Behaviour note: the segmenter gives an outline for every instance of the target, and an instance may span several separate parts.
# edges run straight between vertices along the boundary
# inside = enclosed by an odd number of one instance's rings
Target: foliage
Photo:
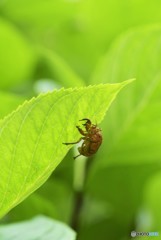
[[[0,227],[0,235],[1,239],[5,239],[12,240],[17,239],[15,240],[22,239],[22,235],[24,240],[33,239],[48,240],[46,239],[65,240],[74,240],[75,238],[75,233],[68,227],[63,224],[45,217],[43,217],[39,216],[29,221],[27,221],[20,223],[10,224],[6,226],[5,225]]]
[[[0,216],[2,216],[9,210],[20,202],[44,183],[66,154],[69,148],[66,147],[61,143],[70,141],[70,139],[75,139],[79,137],[79,135],[75,128],[76,123],[81,119],[85,117],[97,122],[101,122],[106,110],[110,105],[121,88],[130,81],[117,84],[110,84],[94,86],[93,87],[69,89],[50,92],[45,94],[41,94],[36,98],[32,98],[29,102],[26,101],[16,110],[0,121],[0,134],[1,156],[1,166],[3,170],[1,173],[1,181],[0,186],[1,190],[0,209]],[[92,107],[93,95],[95,100],[95,103]]]
[[[0,162],[1,166],[0,181],[0,203],[4,202],[0,208],[3,223],[11,225],[5,227],[7,235],[10,227],[16,230],[14,222],[28,220],[32,224],[36,220],[29,220],[37,215],[42,214],[70,225],[72,212],[75,199],[73,183],[75,176],[75,163],[72,159],[75,153],[61,143],[77,139],[80,135],[75,127],[81,118],[88,117],[95,123],[99,123],[103,134],[103,143],[97,154],[92,157],[92,164],[83,193],[84,203],[81,214],[78,239],[82,240],[97,239],[126,240],[131,239],[130,231],[157,231],[161,229],[160,179],[161,139],[161,74],[160,70],[161,58],[161,17],[160,13],[161,3],[156,0],[148,3],[144,0],[129,1],[81,0],[50,0],[46,1],[40,0],[9,0],[0,2],[0,124]],[[123,86],[127,84],[126,79],[137,79],[121,91],[109,109],[110,104]],[[81,182],[81,163],[77,178],[77,182]],[[5,236],[2,240],[9,239]]]

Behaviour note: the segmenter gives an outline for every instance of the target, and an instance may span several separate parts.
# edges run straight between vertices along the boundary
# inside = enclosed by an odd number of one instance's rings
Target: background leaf
[[[117,239],[130,236],[130,231],[139,229],[145,230],[137,220],[138,216],[144,207],[144,188],[146,184],[160,169],[161,121],[161,100],[160,96],[161,88],[160,62],[161,50],[160,39],[161,27],[152,26],[150,27],[142,27],[128,32],[122,35],[113,45],[110,50],[100,64],[91,81],[98,82],[101,78],[105,82],[110,82],[121,81],[130,75],[137,78],[133,85],[129,86],[128,91],[125,90],[123,96],[121,92],[114,103],[114,107],[109,110],[108,116],[106,116],[102,126],[106,133],[102,147],[102,151],[98,153],[95,157],[94,165],[89,178],[87,189],[87,197],[103,203],[107,212],[106,217],[101,218],[99,224],[94,222],[82,226],[82,238],[90,239],[98,233],[100,228],[106,232],[104,239],[109,235],[113,239]],[[119,236],[116,236],[114,229],[119,229]],[[147,208],[153,210],[152,205],[149,204]],[[95,233],[92,235],[91,228],[95,229]],[[154,212],[154,219],[159,219]],[[88,208],[85,215],[89,215]],[[150,226],[146,230],[152,230]],[[159,202],[157,206],[159,210]],[[83,218],[82,222],[86,221]]]
[[[101,78],[105,82],[121,82],[124,78],[126,79],[129,75],[134,77],[137,79],[123,95],[121,94],[115,103],[114,108],[110,110],[108,117],[105,121],[104,126],[107,132],[105,142],[108,142],[108,149],[104,143],[100,158],[106,164],[117,162],[118,163],[129,163],[134,164],[138,163],[157,162],[160,158],[161,132],[160,133],[161,115],[159,110],[161,106],[160,96],[161,86],[160,63],[161,59],[161,47],[160,38],[161,28],[155,26],[150,27],[140,28],[129,32],[116,41],[111,49],[96,72],[92,81],[97,82]]]
[[[55,53],[50,50],[42,48],[40,48],[38,49],[39,57],[39,63],[37,67],[38,72],[38,76],[35,77],[38,79],[40,74],[42,78],[42,73],[46,79],[46,77],[53,79],[54,83],[55,82],[61,86],[63,85],[65,87],[73,87],[78,86],[76,87],[82,86],[85,84],[84,83],[79,76],[77,76],[74,72],[67,64],[62,58]]]
[[[145,231],[158,231],[158,229],[161,229],[161,225],[160,218],[161,220],[161,215],[160,211],[157,210],[160,209],[160,204],[161,196],[160,192],[161,180],[161,172],[159,168],[157,169],[159,169],[157,174],[147,181],[143,194],[143,201],[141,210],[139,215],[138,222],[141,224],[138,224],[138,230],[142,229]]]
[[[64,222],[69,223],[71,208],[72,210],[72,202],[73,192],[71,188],[67,185],[66,181],[58,180],[55,176],[55,172],[52,177],[47,181],[43,184],[43,186],[36,191],[27,198],[20,204],[11,210],[10,212],[6,217],[8,222],[12,222],[26,220],[40,214],[40,213],[47,216]]]
[[[47,240],[51,239],[56,240],[72,240],[76,239],[76,233],[64,224],[46,217],[40,216],[31,220],[22,222],[20,223],[13,224],[3,225],[0,226],[0,238],[3,240],[18,240],[23,238],[25,240],[33,240],[37,239],[42,240]]]
[[[81,1],[59,0],[47,0],[49,1],[37,0],[33,1],[29,0],[7,0],[9,1],[4,1],[1,7],[1,11],[5,17],[16,24],[21,30],[32,42],[37,43],[50,48],[68,62],[68,63],[88,84],[91,73],[95,70],[97,63],[104,54],[106,53],[114,39],[121,33],[135,26],[156,23],[161,23],[160,7],[161,7],[160,1],[155,0],[147,4],[147,0],[137,0],[133,1],[121,0],[123,1],[116,0],[110,1],[100,0],[99,2],[96,0]]]
[[[64,142],[69,142],[73,139],[79,138],[79,133],[75,127],[80,119],[87,118],[94,122],[99,122],[103,119],[105,112],[108,108],[121,88],[131,81],[126,81],[119,84],[91,86],[87,88],[61,90],[39,95],[37,98],[34,98],[20,106],[17,110],[0,122],[0,147],[1,156],[0,163],[3,170],[0,176],[1,180],[0,185],[0,215],[2,216],[25,198],[41,185],[50,176],[52,172],[61,161],[70,147],[68,147],[62,144]]]
[[[1,75],[0,76],[1,80],[0,83],[0,87],[1,89],[5,89],[9,88],[10,89],[24,83],[24,79],[26,83],[28,81],[29,81],[33,71],[36,59],[35,53],[29,44],[12,24],[10,24],[6,21],[4,21],[1,17],[0,19],[0,57],[0,71]]]
[[[1,119],[7,115],[15,109],[22,103],[24,102],[25,98],[21,96],[14,94],[3,92],[1,90],[0,95],[0,102],[4,104],[1,104],[0,107],[0,119]]]

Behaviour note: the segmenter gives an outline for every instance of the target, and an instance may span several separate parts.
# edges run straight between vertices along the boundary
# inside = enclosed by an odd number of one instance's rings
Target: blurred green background
[[[157,0],[148,2],[144,0],[98,0],[0,0],[0,118],[4,117],[25,100],[42,92],[63,87],[78,87],[92,84],[121,82],[130,78],[136,78],[135,83],[123,90],[110,109],[102,125],[104,140],[102,147],[96,156],[87,182],[85,194],[85,204],[82,212],[79,239],[120,240],[130,239],[131,230],[142,231],[161,231],[161,164],[161,36],[161,1]],[[73,155],[72,150],[66,157],[51,177],[42,187],[9,213],[2,222],[13,222],[28,219],[40,213],[65,222],[69,224],[73,203],[73,163],[71,159]],[[54,188],[54,195],[51,194]]]

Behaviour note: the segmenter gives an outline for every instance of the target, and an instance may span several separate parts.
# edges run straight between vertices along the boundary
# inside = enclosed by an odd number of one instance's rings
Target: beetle
[[[85,118],[80,120],[78,121],[87,121],[83,124],[82,124],[85,128],[85,130],[84,130],[78,126],[76,126],[76,127],[82,136],[83,135],[79,140],[75,142],[64,143],[62,143],[66,145],[75,144],[79,143],[82,139],[83,141],[82,146],[78,147],[79,155],[75,156],[74,159],[75,159],[81,155],[88,157],[92,156],[94,154],[98,151],[99,148],[102,143],[102,136],[101,129],[92,123],[88,118]]]

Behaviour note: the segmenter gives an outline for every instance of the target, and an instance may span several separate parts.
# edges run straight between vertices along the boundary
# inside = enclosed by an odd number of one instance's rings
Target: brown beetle
[[[85,131],[83,130],[78,126],[76,126],[78,130],[83,136],[78,141],[69,143],[62,143],[66,145],[75,144],[79,143],[82,140],[84,140],[81,146],[82,147],[78,147],[78,150],[80,154],[74,157],[74,159],[80,156],[81,155],[88,157],[89,157],[96,153],[100,146],[102,142],[102,138],[101,129],[97,127],[97,125],[92,124],[90,120],[86,118],[83,119],[79,121],[85,121],[87,122],[82,125],[85,126]]]

